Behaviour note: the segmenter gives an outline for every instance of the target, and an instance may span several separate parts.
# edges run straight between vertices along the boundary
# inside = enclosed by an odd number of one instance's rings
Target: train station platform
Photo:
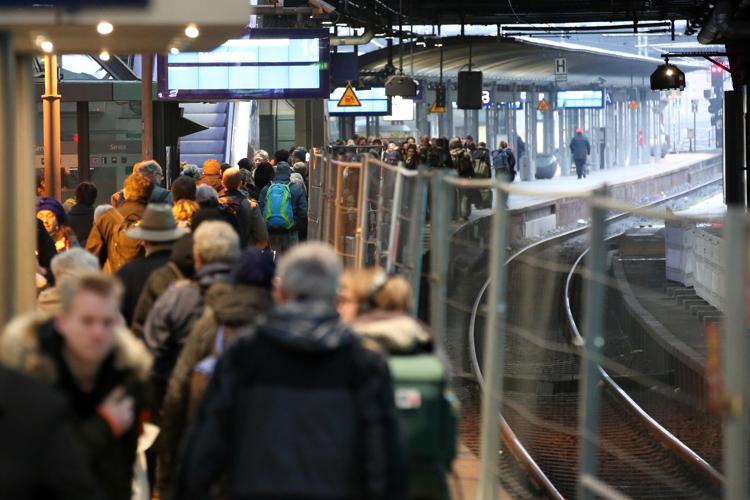
[[[591,171],[583,180],[574,176],[560,176],[549,179],[516,182],[512,185],[525,193],[510,193],[508,204],[511,212],[511,234],[513,241],[537,237],[561,227],[571,226],[589,217],[587,203],[579,196],[604,185],[608,186],[610,196],[619,200],[635,203],[645,203],[686,186],[697,185],[717,178],[721,173],[721,155],[717,152],[670,154],[658,161],[639,165]],[[534,194],[526,194],[533,190]]]

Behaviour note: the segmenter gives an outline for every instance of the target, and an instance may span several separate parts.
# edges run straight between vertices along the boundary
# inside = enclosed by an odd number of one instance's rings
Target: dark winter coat
[[[99,258],[104,271],[113,273],[125,264],[144,255],[144,249],[134,240],[132,245],[116,248],[115,243],[122,221],[132,215],[142,218],[146,205],[135,201],[125,201],[120,207],[108,210],[95,222],[86,244],[86,249]]]
[[[171,249],[168,245],[126,264],[119,269],[116,274],[124,286],[124,291],[121,304],[121,311],[127,325],[131,325],[135,309],[146,282],[152,272],[166,264],[169,260]]]
[[[268,235],[265,220],[256,201],[251,201],[238,190],[224,190],[219,198],[219,203],[223,205],[235,205],[238,207],[237,214],[237,221],[239,228],[240,242],[240,246],[244,247],[248,245],[257,245],[261,247],[265,247],[268,240]]]
[[[366,348],[360,338],[340,322],[334,307],[330,304],[305,302],[278,305],[262,323],[237,340],[221,357],[191,427],[175,497],[185,500],[210,498],[210,487],[226,472],[228,497],[236,500],[261,498],[352,499],[405,499],[401,450],[399,444],[392,383],[386,362],[380,353]]]
[[[105,498],[98,491],[80,445],[75,439],[71,413],[62,397],[46,385],[25,375],[0,366],[0,457],[0,498],[18,500],[92,500]]]
[[[590,144],[588,140],[584,135],[580,134],[576,134],[571,141],[570,145],[570,149],[574,160],[586,160],[587,156],[591,153],[591,148]]]
[[[192,329],[179,356],[169,382],[163,406],[163,414],[158,445],[159,462],[158,469],[158,483],[163,498],[172,498],[170,493],[178,465],[178,452],[186,429],[191,419],[190,409],[194,407],[190,392],[192,376],[198,363],[214,353],[217,330],[220,325],[233,329],[253,324],[273,307],[269,290],[254,286],[219,283],[212,286],[206,293],[204,312]]]
[[[37,229],[37,259],[39,266],[47,271],[46,277],[50,285],[54,285],[54,277],[50,270],[50,265],[52,258],[58,254],[54,242],[45,228],[41,220],[36,219]]]
[[[181,350],[191,330],[203,311],[205,292],[215,283],[228,282],[231,269],[230,264],[217,262],[204,265],[195,273],[195,281],[181,280],[175,283],[158,298],[147,318],[144,330],[144,340],[154,356],[154,365],[151,378],[155,393],[156,401],[159,407],[166,391],[168,381]]]
[[[134,311],[131,323],[131,328],[133,332],[139,339],[143,340],[143,331],[146,320],[155,302],[171,284],[180,279],[191,279],[194,274],[193,251],[193,243],[192,234],[187,234],[175,243],[167,263],[151,273],[143,287]]]
[[[45,313],[35,312],[16,319],[10,323],[0,338],[0,362],[11,368],[23,371],[55,387],[65,398],[73,413],[75,432],[94,477],[107,498],[113,500],[130,500],[137,441],[139,431],[138,418],[130,429],[118,438],[114,436],[109,425],[97,412],[97,408],[114,389],[121,385],[134,400],[136,414],[140,419],[146,408],[148,375],[151,365],[151,358],[144,345],[125,328],[117,328],[113,352],[103,362],[91,392],[82,392],[63,358],[64,340],[55,329],[51,317]]]
[[[295,226],[303,226],[307,218],[308,207],[307,198],[304,189],[301,185],[291,182],[291,170],[289,166],[286,162],[281,162],[276,166],[276,174],[271,184],[277,183],[288,184],[290,189],[292,209],[294,214]],[[271,183],[262,189],[258,201],[265,221],[266,209],[266,199]]]
[[[202,222],[210,220],[217,220],[226,222],[232,226],[240,237],[240,231],[239,218],[235,215],[230,214],[223,206],[212,200],[212,201],[201,203],[199,208],[193,215],[191,222],[191,230],[194,232]]]
[[[223,188],[222,183],[221,173],[216,174],[203,174],[196,182],[196,187],[204,184],[211,186],[219,193]]]
[[[94,219],[94,208],[93,206],[77,203],[76,205],[72,206],[67,215],[68,226],[74,231],[79,242],[83,247],[85,245],[93,225]]]

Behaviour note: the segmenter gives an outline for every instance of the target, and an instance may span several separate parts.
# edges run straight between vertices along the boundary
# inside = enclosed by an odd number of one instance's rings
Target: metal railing
[[[750,421],[745,302],[748,217],[731,208],[726,216],[685,216],[659,208],[638,207],[605,191],[542,193],[497,179],[465,180],[446,170],[408,170],[365,156],[358,162],[336,161],[323,153],[311,170],[310,237],[329,241],[348,264],[356,267],[378,265],[404,275],[423,299],[420,314],[429,324],[437,342],[445,351],[458,378],[473,378],[467,332],[477,330],[477,344],[470,347],[481,364],[481,476],[478,499],[495,498],[503,464],[498,449],[501,437],[515,437],[508,446],[516,457],[527,457],[534,482],[563,488],[565,496],[624,498],[632,494],[623,478],[612,474],[612,464],[599,462],[602,454],[620,458],[633,475],[634,489],[649,487],[639,474],[646,474],[656,484],[675,489],[691,477],[674,470],[643,472],[653,466],[619,440],[608,421],[617,408],[606,383],[618,381],[619,392],[639,409],[631,425],[646,437],[662,428],[677,452],[670,460],[679,465],[688,458],[707,472],[708,488],[719,488],[726,498],[745,498],[748,488],[746,439]],[[675,386],[674,367],[686,353],[684,347],[666,345],[665,339],[629,330],[627,321],[612,314],[626,314],[628,300],[618,299],[624,292],[617,280],[628,272],[635,273],[627,292],[644,301],[670,288],[679,287],[667,281],[669,245],[657,229],[640,229],[668,220],[695,225],[723,225],[722,268],[734,270],[713,288],[725,298],[721,352],[708,352],[703,380],[724,379],[713,398],[721,401],[722,412],[711,416],[704,399],[690,396],[691,388]],[[572,252],[563,245],[553,256],[548,246],[538,248],[514,264],[508,259],[512,219],[506,205],[509,195],[575,198],[589,206],[587,241],[570,226],[560,239],[586,249],[585,270],[577,269],[584,256],[560,257]],[[577,443],[570,455],[579,457],[574,490],[569,489],[548,457],[534,448],[531,424],[567,435]],[[536,362],[553,387],[573,384],[579,397],[572,410],[577,417],[563,425],[554,421],[554,398],[533,394],[533,404],[517,386],[530,379],[527,371]],[[708,422],[723,423],[723,439],[711,444],[691,441],[672,414],[661,414],[654,398],[696,415],[704,415]],[[468,219],[458,205],[475,199],[478,190],[490,191],[494,200],[492,209],[475,208]],[[705,308],[689,287],[677,294],[674,304],[689,312]],[[562,327],[566,313],[582,325],[579,340],[548,334]],[[574,308],[566,296],[572,285],[581,288]],[[577,367],[570,376],[555,372],[556,365]],[[653,269],[662,270],[653,285]],[[650,246],[641,243],[649,238],[658,241]],[[640,420],[654,425],[638,427]],[[579,277],[573,283],[572,268]],[[639,241],[639,231],[648,233]],[[709,189],[711,182],[697,187]]]

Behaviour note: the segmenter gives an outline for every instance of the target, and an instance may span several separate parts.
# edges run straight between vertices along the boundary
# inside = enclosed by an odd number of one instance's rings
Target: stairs
[[[207,127],[209,129],[180,138],[180,161],[201,166],[205,160],[212,158],[216,159],[220,162],[226,162],[227,131],[230,118],[230,103],[183,103],[179,106],[184,109],[184,117]]]

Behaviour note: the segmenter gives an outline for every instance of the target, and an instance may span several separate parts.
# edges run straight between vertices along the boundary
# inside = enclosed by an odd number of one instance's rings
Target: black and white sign
[[[567,62],[566,58],[555,58],[555,81],[560,82],[567,81]]]

